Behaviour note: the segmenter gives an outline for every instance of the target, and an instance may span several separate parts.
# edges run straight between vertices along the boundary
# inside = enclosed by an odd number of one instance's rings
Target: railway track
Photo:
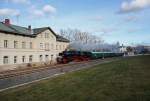
[[[81,62],[77,62],[69,64],[61,64],[53,66],[44,67],[38,68],[29,68],[17,70],[12,70],[8,71],[0,72],[0,79],[3,79],[12,77],[21,75],[30,74],[31,73],[43,71],[53,69],[58,69],[62,70],[64,67],[68,67],[69,69],[69,67],[78,66],[90,65],[94,63],[95,64],[100,61],[105,61],[103,60],[97,59],[99,60],[93,60]],[[106,59],[109,60],[109,59],[110,58]]]
[[[90,68],[99,64],[113,62],[111,61],[116,61],[120,59],[121,58],[108,58],[103,60],[101,59],[97,60],[93,60],[82,62],[78,62],[67,64],[57,65],[50,67],[35,68],[27,69],[17,70],[2,72],[0,74],[0,92],[10,89],[18,87],[29,84],[41,81],[42,80],[57,76],[58,75],[64,74],[64,73],[76,71],[86,68]]]

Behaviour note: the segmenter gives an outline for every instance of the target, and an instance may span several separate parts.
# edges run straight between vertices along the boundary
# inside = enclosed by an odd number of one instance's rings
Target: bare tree
[[[87,32],[83,32],[77,29],[68,29],[66,30],[60,30],[60,35],[61,35],[66,38],[70,40],[71,42],[70,47],[71,47],[77,50],[91,50],[89,51],[96,50],[100,50],[99,47],[100,45],[104,43],[104,42],[101,37],[97,35],[93,35],[92,33]]]

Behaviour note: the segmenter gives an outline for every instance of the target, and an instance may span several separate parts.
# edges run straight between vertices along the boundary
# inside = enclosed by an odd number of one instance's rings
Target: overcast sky
[[[85,31],[91,32],[94,34],[99,35],[106,41],[104,42],[113,43],[119,41],[120,43],[129,44],[137,44],[139,43],[150,44],[150,0],[0,0],[0,19],[1,21],[5,19],[5,18],[9,18],[11,19],[11,23],[19,25],[24,26],[32,25],[33,28],[46,26],[50,26],[55,32],[59,32],[60,29],[75,28]]]

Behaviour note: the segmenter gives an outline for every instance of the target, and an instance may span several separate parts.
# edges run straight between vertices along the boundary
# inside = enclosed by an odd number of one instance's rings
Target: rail
[[[75,65],[79,65],[83,64],[81,65],[93,63],[94,61],[94,63],[99,61],[100,59],[96,60],[91,60],[87,61],[77,62],[66,64],[60,64],[53,66],[44,67],[36,68],[32,68],[20,69],[19,71],[19,69],[7,71],[0,72],[0,79],[2,79],[12,77],[21,75],[28,74],[36,72],[44,71],[45,70],[56,69],[60,69],[62,71],[64,67],[70,67]],[[109,59],[108,57],[107,61]]]

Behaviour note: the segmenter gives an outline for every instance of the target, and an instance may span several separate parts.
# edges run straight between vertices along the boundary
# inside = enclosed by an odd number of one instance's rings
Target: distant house
[[[148,50],[150,53],[150,46],[144,46],[144,48]]]
[[[135,47],[136,53],[139,54],[143,54],[150,53],[150,46],[138,45],[140,46]]]
[[[28,26],[28,28],[14,25],[10,24],[10,23],[9,19],[5,19],[5,21],[4,22],[0,22],[0,69],[12,69],[18,66],[23,66],[29,63],[33,64],[34,63],[48,63],[46,64],[55,63],[56,61],[56,59],[59,53],[63,51],[67,48],[69,44],[69,40],[66,39],[61,36],[57,35],[50,27],[45,27],[32,29],[31,26]]]
[[[119,51],[122,53],[126,53],[127,51],[127,47],[122,44],[122,46],[119,46]]]

